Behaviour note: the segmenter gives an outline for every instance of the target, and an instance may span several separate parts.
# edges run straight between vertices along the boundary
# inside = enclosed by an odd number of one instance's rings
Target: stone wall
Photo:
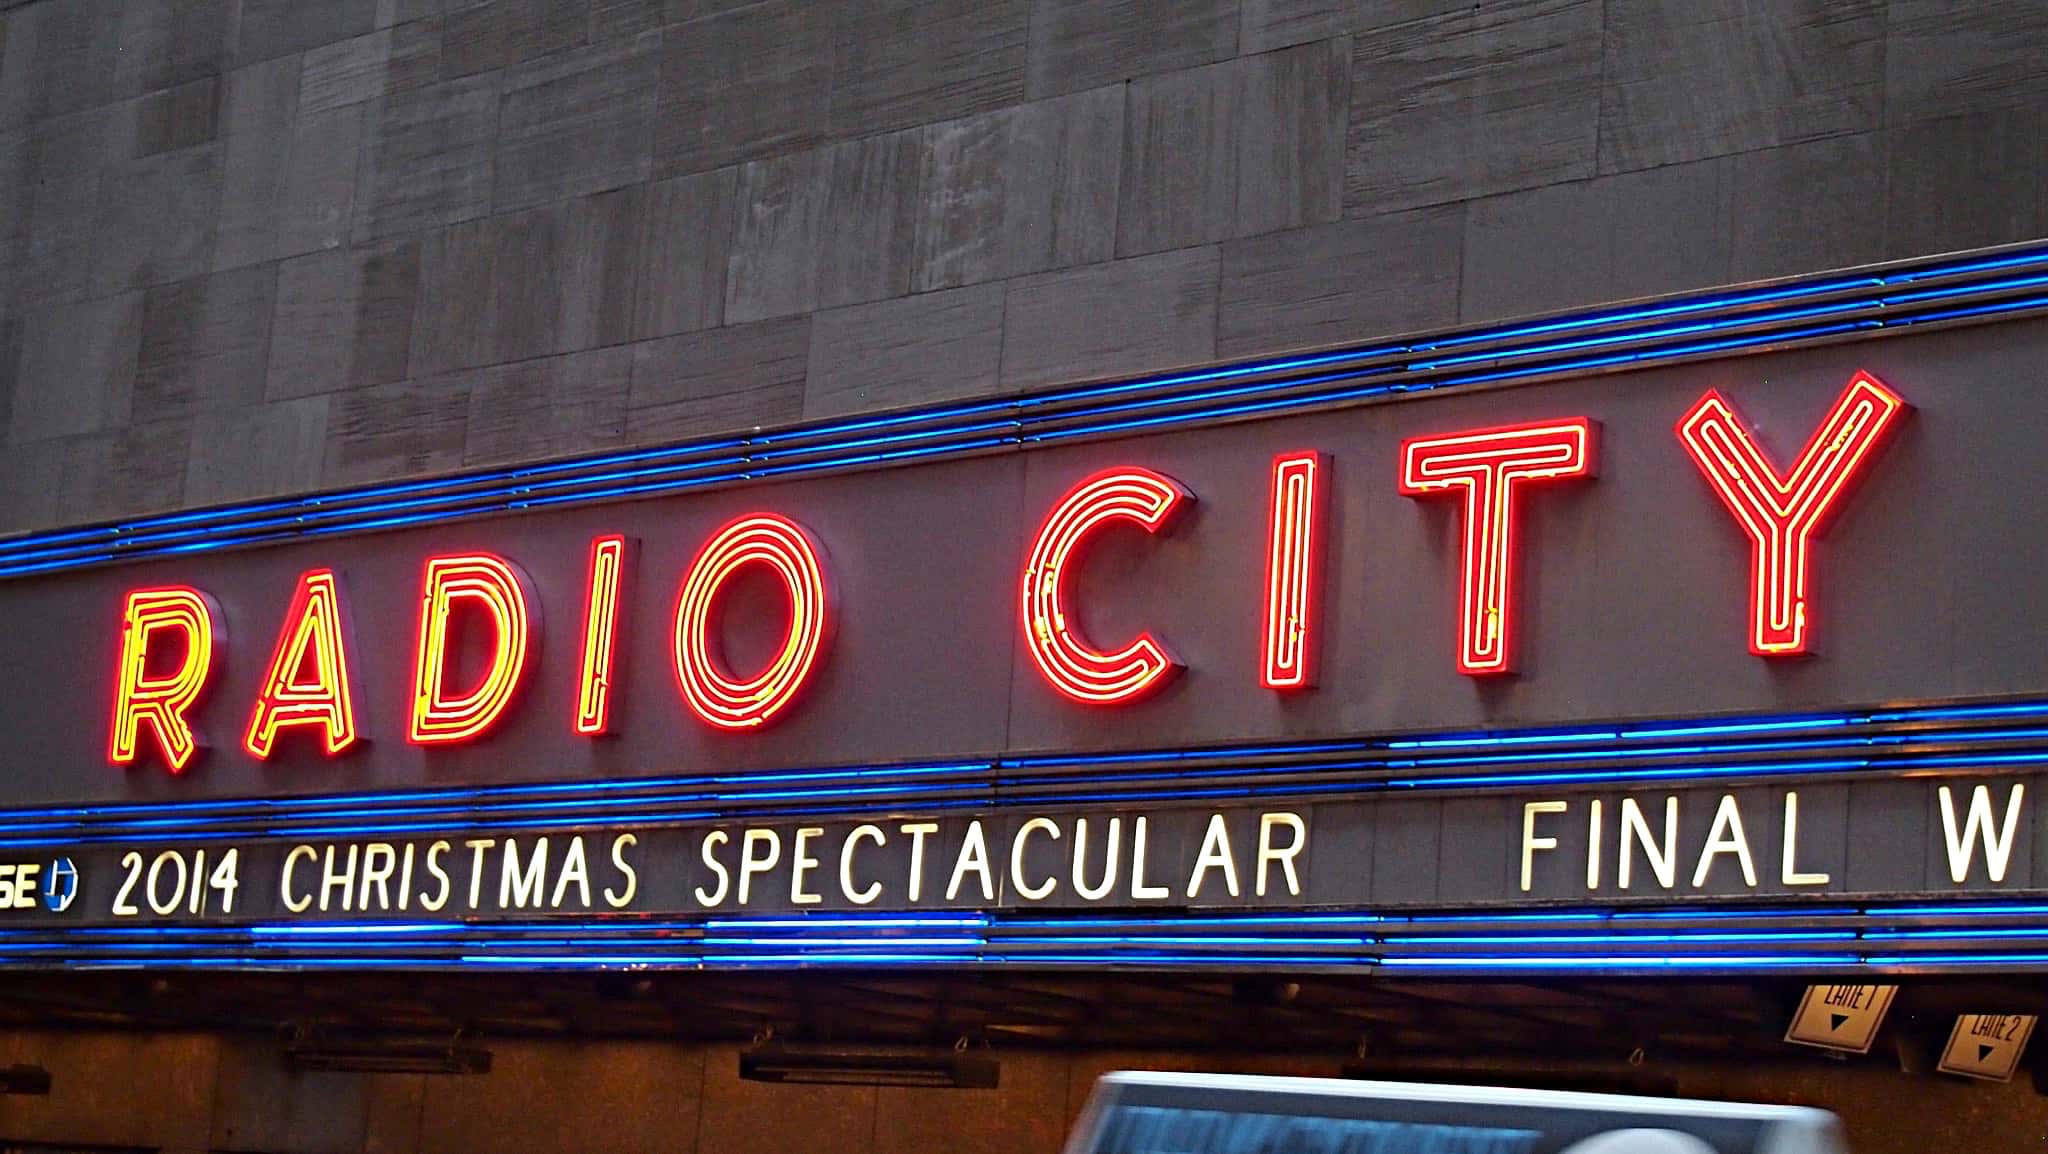
[[[1002,1052],[999,1089],[975,1090],[776,1085],[739,1081],[733,1048],[620,1042],[490,1042],[495,1068],[481,1077],[288,1073],[275,1040],[259,1036],[0,1033],[0,1063],[35,1062],[51,1070],[54,1085],[48,1098],[0,1096],[0,1145],[27,1142],[157,1148],[169,1154],[632,1154],[1055,1154],[1097,1075],[1115,1069],[1174,1069],[1333,1076],[1342,1060],[1332,1055]],[[1746,1068],[1665,1067],[1685,1095],[1824,1106],[1843,1116],[1854,1154],[2035,1150],[2048,1136],[2048,1102],[2024,1081],[2000,1087],[1926,1075],[1908,1077],[1880,1060],[1845,1062],[1792,1053],[1783,1065]]]
[[[521,0],[0,0],[0,532],[487,465],[1231,357],[2048,235],[2048,5],[1992,0]]]

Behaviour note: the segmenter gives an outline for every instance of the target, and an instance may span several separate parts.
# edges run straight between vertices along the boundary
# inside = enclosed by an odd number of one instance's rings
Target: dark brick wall
[[[37,0],[0,9],[0,532],[498,463],[1324,343],[2048,235],[2048,4],[1974,0],[509,0]]]

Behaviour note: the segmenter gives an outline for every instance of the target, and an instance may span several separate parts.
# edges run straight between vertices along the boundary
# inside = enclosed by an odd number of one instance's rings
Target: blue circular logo
[[[46,908],[53,913],[62,913],[72,905],[77,895],[78,875],[71,858],[64,857],[55,860],[48,868],[42,897]]]

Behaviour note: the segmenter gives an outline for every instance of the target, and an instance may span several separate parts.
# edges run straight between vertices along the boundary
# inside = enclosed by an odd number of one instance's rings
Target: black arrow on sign
[[[1831,1023],[1830,1032],[1838,1032],[1847,1021],[1849,1020],[1850,1016],[1845,1014],[1831,1014]]]
[[[1979,1059],[1980,1063],[1987,1062],[1994,1051],[1995,1047],[1989,1045],[1979,1044]]]

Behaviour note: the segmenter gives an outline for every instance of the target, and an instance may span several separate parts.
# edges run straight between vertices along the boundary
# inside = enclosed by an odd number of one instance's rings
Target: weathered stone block
[[[326,444],[321,478],[323,486],[355,484],[452,470],[462,465],[468,404],[467,390],[460,383],[429,379],[352,390],[329,397]]]
[[[1344,221],[1234,241],[1223,246],[1218,311],[1217,355],[1235,357],[1312,347],[1372,341],[1393,334],[1447,325],[1457,320],[1459,292],[1459,256],[1464,218],[1463,206],[1446,206]]]
[[[133,420],[148,421],[189,416],[197,412],[254,405],[263,400],[272,312],[275,300],[277,265],[268,264],[203,276],[149,290],[143,298],[140,347],[132,403]]]
[[[855,141],[743,166],[739,180],[736,230],[731,252],[726,307],[727,320],[740,322],[897,295],[908,291],[919,169],[917,132],[905,132]]]
[[[1881,260],[1884,247],[1885,166],[1882,134],[1869,133],[1744,154],[1735,158],[1731,277],[1739,281],[1813,272]]]
[[[1236,53],[1238,0],[1034,0],[1026,93],[1034,99],[1219,61]]]
[[[506,73],[498,126],[494,205],[499,212],[542,204],[644,181],[651,170],[659,36],[647,34],[628,40],[613,40],[518,66]]]
[[[129,423],[140,333],[142,294],[133,293],[25,312],[20,319],[12,396],[6,441],[11,444],[85,434],[105,433]]]
[[[811,318],[792,317],[749,324],[728,326],[636,344],[627,421],[627,440],[634,444],[660,443],[705,434],[789,423],[801,418]]]
[[[265,392],[267,399],[283,399],[400,380],[406,375],[419,270],[419,245],[405,240],[375,246],[318,253],[285,261],[280,267]]]
[[[1031,0],[849,0],[843,6],[835,38],[831,123],[839,135],[860,135],[994,110],[1020,101],[1024,94],[1024,71]]]
[[[1027,387],[1160,369],[1214,359],[1219,258],[1216,248],[1204,246],[1021,278],[1008,285],[1001,378],[1006,387]]]
[[[493,146],[498,120],[499,77],[493,73],[398,92],[370,103],[365,128],[366,146],[356,199],[355,237],[359,241],[400,233],[421,231],[483,215],[490,207]]]
[[[1473,202],[1468,206],[1461,320],[1485,321],[1715,286],[1729,281],[1734,160],[1714,159],[1551,186]]]
[[[830,122],[831,47],[835,30],[834,7],[800,0],[769,0],[763,4],[670,25],[663,30],[655,144],[657,175],[666,176],[702,171],[741,161],[804,148],[825,138]]]
[[[283,401],[208,411],[193,417],[190,449],[184,475],[184,501],[190,505],[207,505],[315,490],[320,484],[330,397],[319,395]]]
[[[1124,86],[1116,85],[932,126],[925,131],[913,285],[920,290],[968,284],[1109,259],[1113,255],[1125,101]]]
[[[1607,12],[1599,162],[1600,172],[1626,171],[1874,129],[1882,124],[1885,12],[1884,0],[1789,0],[1760,5],[1742,0],[1654,0],[1615,6]]]
[[[1347,154],[1346,212],[1358,215],[1487,195],[1593,175],[1600,103],[1602,5],[1595,0],[1507,0],[1358,32],[1354,38]]]
[[[824,311],[812,317],[810,357],[802,414],[808,419],[988,394],[997,389],[1002,349],[1005,289],[1002,284],[986,284]]]
[[[647,189],[640,252],[642,267],[636,291],[633,336],[642,339],[712,327],[722,322],[729,250],[733,223],[738,170],[730,168],[660,182]]]
[[[210,144],[110,166],[100,184],[100,204],[95,220],[93,289],[98,295],[188,278],[207,270],[213,249],[215,222],[221,187],[221,148]]]
[[[503,464],[587,452],[620,444],[625,434],[625,415],[633,358],[631,347],[618,346],[471,371],[442,384],[467,393],[469,399],[464,460],[467,465]]]

